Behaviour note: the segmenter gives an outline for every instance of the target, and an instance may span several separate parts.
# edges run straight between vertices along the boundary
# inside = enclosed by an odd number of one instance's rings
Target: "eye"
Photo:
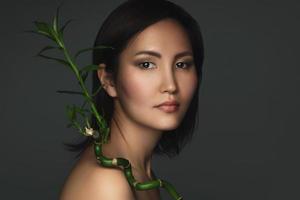
[[[152,64],[154,63],[151,62],[140,62],[142,63],[138,63],[138,66],[142,68],[143,69],[150,69],[154,67],[148,67]]]
[[[180,68],[184,68],[182,69],[189,68],[192,64],[193,66],[193,61],[188,61],[190,62],[178,62],[176,65]]]

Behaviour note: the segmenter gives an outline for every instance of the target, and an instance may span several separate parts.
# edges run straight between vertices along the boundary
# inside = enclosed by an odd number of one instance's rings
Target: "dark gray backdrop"
[[[187,200],[262,200],[299,199],[299,172],[298,140],[299,128],[299,61],[297,57],[299,53],[299,3],[295,1],[248,0],[244,1],[190,0],[176,1],[196,18],[202,28],[205,45],[204,77],[200,95],[200,123],[192,142],[188,144],[179,157],[171,160],[167,158],[155,158],[153,165],[158,176],[171,182]],[[62,142],[76,141],[78,135],[72,130],[65,127],[67,120],[63,107],[70,103],[81,103],[81,99],[76,96],[59,95],[54,91],[64,89],[77,89],[77,83],[69,70],[60,65],[34,56],[40,49],[51,42],[42,37],[22,33],[22,31],[32,29],[34,20],[51,20],[60,1],[33,0],[11,1],[6,0],[1,2],[1,72],[1,97],[0,101],[1,133],[1,142],[0,193],[1,199],[58,199],[58,193],[67,175],[75,162],[73,155],[63,149]],[[77,1],[66,0],[61,10],[61,21],[73,18],[77,19],[66,29],[66,44],[73,52],[78,49],[92,46],[96,34],[104,18],[123,1],[119,0]],[[90,63],[90,54],[84,54],[79,63],[85,64]],[[163,199],[170,199],[162,189]]]

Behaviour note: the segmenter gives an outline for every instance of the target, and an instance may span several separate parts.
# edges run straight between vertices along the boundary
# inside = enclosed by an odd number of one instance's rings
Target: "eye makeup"
[[[141,59],[143,60],[134,62],[134,65],[144,70],[145,69],[151,69],[155,67],[144,67],[143,67],[145,63],[149,63],[148,64],[147,66],[155,65],[156,64],[146,59]],[[180,61],[175,64],[177,67],[178,65],[176,64],[180,63],[186,67],[181,68],[184,69],[187,69],[194,65],[194,61],[192,60],[188,60],[186,61]],[[178,67],[180,68],[182,67]]]

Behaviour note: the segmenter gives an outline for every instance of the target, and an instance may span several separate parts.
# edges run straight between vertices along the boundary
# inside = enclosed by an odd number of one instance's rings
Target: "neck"
[[[110,124],[110,138],[108,143],[103,145],[103,154],[110,157],[122,157],[128,159],[131,164],[133,172],[142,176],[146,176],[152,180],[151,171],[151,165],[152,153],[160,138],[162,133],[162,131],[152,129],[148,127],[143,126],[137,123],[132,121],[126,117],[119,113],[118,114],[114,113],[112,120]]]

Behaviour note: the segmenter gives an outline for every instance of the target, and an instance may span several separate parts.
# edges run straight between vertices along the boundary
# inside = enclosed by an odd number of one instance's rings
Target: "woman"
[[[114,49],[98,49],[93,51],[93,63],[102,67],[93,73],[93,93],[101,84],[104,88],[94,98],[99,111],[107,121],[110,128],[110,135],[109,142],[102,147],[103,155],[110,157],[123,157],[130,161],[134,177],[140,182],[152,180],[155,176],[151,166],[151,161],[153,154],[165,154],[171,157],[179,154],[182,148],[191,137],[197,120],[198,95],[202,72],[203,54],[203,47],[200,29],[197,23],[188,13],[178,6],[168,1],[162,0],[143,1],[139,0],[131,0],[122,4],[111,13],[104,22],[97,35],[94,46],[103,45],[114,47]],[[160,199],[159,189],[139,191],[131,187],[120,169],[107,168],[100,165],[96,162],[91,138],[87,139],[78,145],[69,145],[75,150],[80,151],[80,157],[65,183],[60,196],[60,200],[131,200],[135,199],[142,200],[155,200]],[[94,130],[98,128],[94,118],[92,117],[92,126]]]

